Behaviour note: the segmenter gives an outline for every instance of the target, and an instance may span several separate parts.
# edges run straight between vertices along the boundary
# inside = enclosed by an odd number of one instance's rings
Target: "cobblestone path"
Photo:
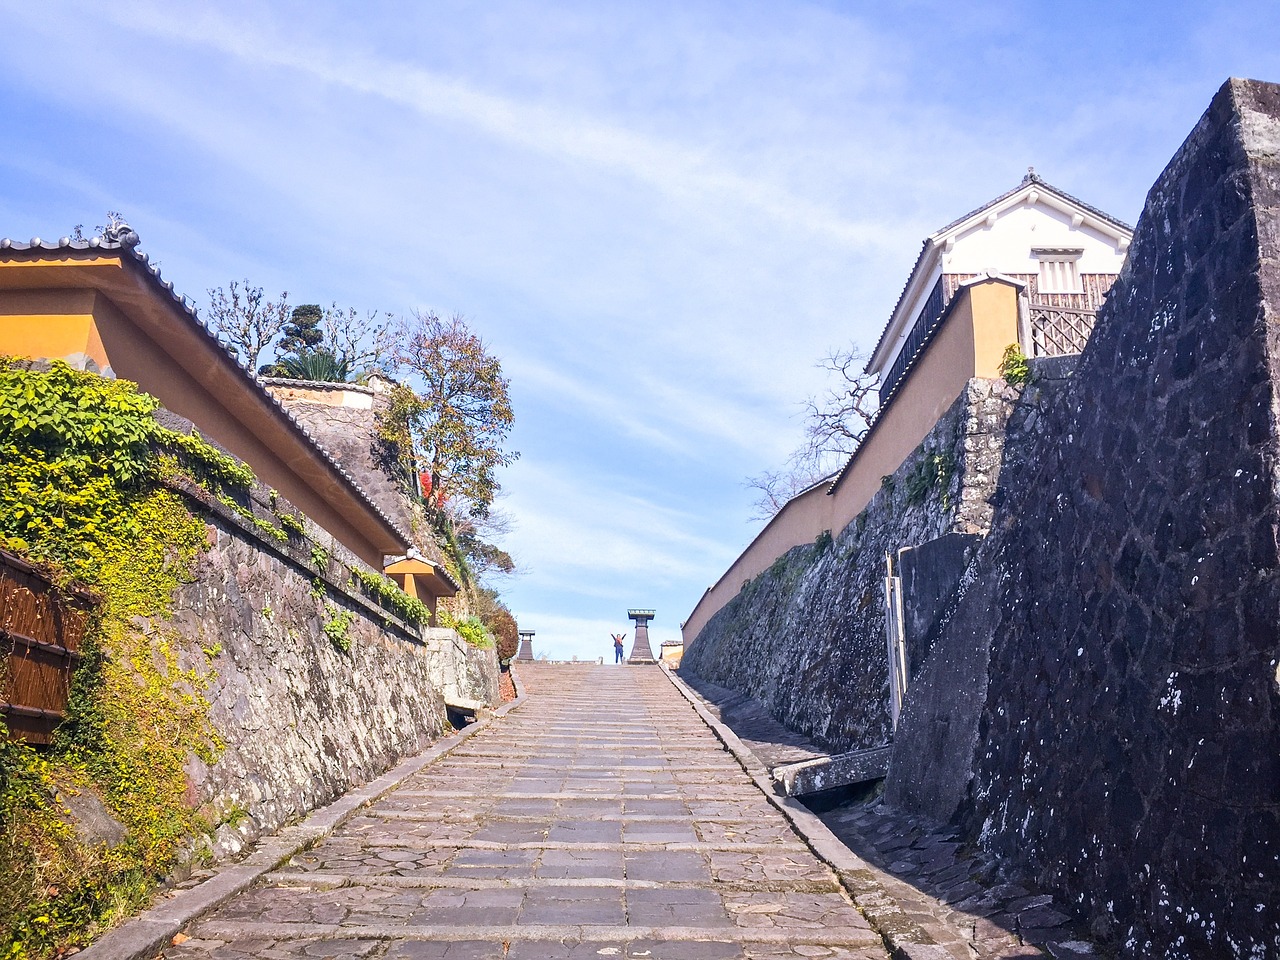
[[[789,958],[886,959],[880,939],[843,893],[831,871],[803,844],[664,675],[657,668],[531,664],[520,671],[531,695],[524,704],[350,819],[333,835],[193,925],[191,939],[164,952],[168,960],[304,957],[445,958],[452,960],[633,957],[666,960]]]

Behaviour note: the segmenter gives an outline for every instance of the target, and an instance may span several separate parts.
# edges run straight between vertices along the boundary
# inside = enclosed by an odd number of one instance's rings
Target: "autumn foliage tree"
[[[504,448],[514,419],[508,392],[509,381],[502,373],[501,364],[459,314],[445,320],[433,313],[416,313],[406,326],[396,358],[412,384],[395,389],[391,407],[403,430],[422,481],[423,493],[434,506],[457,517],[465,512],[481,518],[487,514],[499,487],[496,470],[513,462],[519,454]]]
[[[519,645],[518,626],[510,611],[504,608],[500,608],[486,621],[486,625],[494,635],[497,642],[497,653],[499,660],[508,661],[515,657],[518,652]]]

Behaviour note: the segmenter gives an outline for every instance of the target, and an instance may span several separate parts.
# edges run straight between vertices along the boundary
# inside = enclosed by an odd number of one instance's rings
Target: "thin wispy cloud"
[[[508,371],[520,385],[519,391],[542,391],[548,398],[548,405],[583,411],[585,415],[619,434],[659,451],[685,455],[691,450],[692,440],[653,425],[652,419],[639,416],[640,410],[607,384],[592,384],[532,358],[517,358],[507,364]]]
[[[240,277],[306,299],[407,313],[415,306],[465,314],[503,359],[517,403],[514,443],[524,457],[502,476],[517,525],[507,544],[528,570],[502,587],[517,616],[555,656],[604,655],[631,602],[657,606],[655,638],[667,636],[756,531],[743,478],[777,466],[800,438],[797,404],[823,388],[815,362],[828,348],[875,341],[925,234],[1015,184],[1030,163],[1051,181],[1120,217],[1133,218],[1147,187],[1223,79],[1234,73],[1280,79],[1280,17],[1262,0],[1144,10],[1084,0],[1075,17],[1109,25],[1062,42],[1062,18],[1041,4],[921,2],[873,7],[823,3],[562,3],[551,0],[350,5],[322,0],[208,4],[138,2],[78,7],[0,0],[1,110],[0,235],[54,237],[123,209],[181,293],[194,297]]]
[[[646,577],[654,580],[679,581],[698,575],[709,559],[731,559],[733,547],[699,532],[698,517],[628,490],[618,479],[612,464],[602,464],[594,471],[564,472],[555,465],[522,463],[517,469],[518,484],[513,484],[504,507],[521,520],[512,537],[518,551],[526,553],[536,545],[541,558],[529,576],[582,579],[586,574],[596,579]],[[629,486],[645,486],[642,479]]]
[[[457,80],[409,64],[381,59],[337,45],[299,37],[295,30],[284,31],[271,24],[232,20],[209,8],[194,16],[164,6],[110,8],[107,13],[120,27],[155,34],[186,43],[207,46],[260,67],[286,68],[326,83],[403,105],[422,115],[473,126],[498,139],[569,162],[582,162],[620,171],[651,187],[687,202],[713,199],[750,207],[786,225],[821,234],[853,248],[877,247],[884,243],[882,226],[841,218],[830,209],[769,182],[740,175],[707,155],[678,143],[656,141],[626,129],[536,103],[479,90]]]
[[[507,368],[521,392],[540,392],[549,404],[574,411],[643,446],[651,454],[667,454],[695,460],[703,455],[711,442],[718,448],[727,444],[748,452],[766,448],[778,456],[786,456],[786,442],[775,448],[772,437],[762,437],[759,427],[761,412],[758,399],[738,394],[738,383],[726,382],[721,390],[704,381],[695,390],[641,369],[609,374],[551,366],[548,361],[526,357],[512,359]]]

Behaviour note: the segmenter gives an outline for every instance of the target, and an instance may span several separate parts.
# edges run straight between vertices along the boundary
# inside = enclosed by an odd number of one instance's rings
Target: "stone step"
[[[883,942],[851,902],[836,873],[807,846],[774,802],[660,671],[534,668],[519,670],[526,701],[352,816],[328,838],[272,862],[257,884],[236,894],[186,930],[194,937],[164,950],[169,960],[247,960],[251,957],[376,957],[386,960],[599,960],[623,956],[670,960],[888,959]]]
[[[263,881],[282,888],[299,888],[327,890],[353,886],[407,889],[536,889],[540,887],[631,889],[716,890],[747,893],[762,892],[793,893],[840,893],[842,888],[833,875],[830,880],[757,880],[745,881],[717,880],[710,882],[598,878],[522,878],[518,879],[454,876],[390,876],[352,875],[328,872],[294,872],[276,871],[265,876]]]
[[[459,849],[483,851],[548,850],[572,852],[598,852],[602,851],[639,852],[657,851],[681,852],[777,853],[790,849],[807,852],[808,848],[797,839],[761,844],[734,842],[720,843],[689,841],[640,840],[616,842],[534,840],[522,842],[509,842],[474,840],[433,840],[430,845],[433,850]],[[421,841],[414,838],[402,839],[379,839],[379,847],[393,850],[421,848]]]
[[[783,927],[667,926],[584,924],[531,924],[518,926],[416,925],[389,923],[353,925],[209,920],[196,924],[195,936],[208,940],[364,940],[427,941],[457,942],[466,941],[510,942],[515,940],[544,942],[623,943],[639,940],[665,943],[692,942],[753,943],[775,945],[865,946],[880,945],[882,939],[868,927]]]
[[[674,789],[666,792],[629,794],[579,791],[545,791],[533,792],[519,791],[505,792],[501,795],[504,800],[538,799],[573,800],[657,801],[678,798],[699,803],[735,803],[750,802],[758,804],[764,803],[759,794],[744,790],[740,793],[727,796],[722,793],[692,796]],[[468,799],[479,803],[474,792],[451,790],[424,791],[416,790],[408,790],[397,793],[397,797],[429,800],[434,799]]]
[[[361,816],[380,819],[430,823],[447,823],[480,820],[502,822],[531,823],[545,824],[549,822],[548,815],[495,813],[472,810],[454,813],[446,813],[427,811],[389,810],[371,808],[361,812]],[[610,822],[618,821],[627,822],[689,823],[691,819],[690,814],[626,814],[611,812],[592,812],[592,820]],[[758,818],[722,816],[699,816],[698,822],[728,825],[749,825],[759,823]]]

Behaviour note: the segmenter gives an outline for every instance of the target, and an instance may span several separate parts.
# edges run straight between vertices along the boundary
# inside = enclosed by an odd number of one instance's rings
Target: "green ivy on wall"
[[[67,717],[49,751],[43,754],[0,733],[0,957],[44,957],[84,940],[143,902],[191,836],[208,827],[185,801],[185,764],[191,754],[212,763],[222,746],[208,722],[207,673],[179,666],[175,640],[163,627],[178,582],[190,577],[196,558],[207,548],[204,525],[163,481],[180,478],[200,485],[217,497],[243,493],[253,481],[253,473],[200,438],[163,427],[153,415],[159,404],[130,383],[76,371],[57,361],[45,372],[0,357],[0,544],[50,568],[59,580],[78,580],[100,593],[101,604],[73,682]],[[67,795],[92,787],[127,831],[124,840],[110,848],[78,838],[63,804]]]
[[[951,506],[950,489],[951,482],[956,472],[955,456],[951,450],[928,450],[921,447],[919,458],[905,477],[906,501],[907,505],[914,506],[924,503],[931,493],[937,493],[943,510]]]
[[[464,620],[456,620],[446,611],[439,611],[437,619],[441,627],[454,629],[464,641],[475,647],[485,649],[496,645],[493,637],[478,617],[472,615]]]
[[[326,616],[322,628],[323,633],[338,650],[344,654],[350,652],[352,645],[352,640],[349,633],[351,627],[355,619],[355,615],[353,611],[338,608],[331,603],[326,602],[324,606]]]
[[[364,593],[375,602],[410,624],[419,625],[428,625],[431,614],[429,607],[417,598],[411,597],[402,590],[387,576],[359,569],[353,568],[352,573]]]

